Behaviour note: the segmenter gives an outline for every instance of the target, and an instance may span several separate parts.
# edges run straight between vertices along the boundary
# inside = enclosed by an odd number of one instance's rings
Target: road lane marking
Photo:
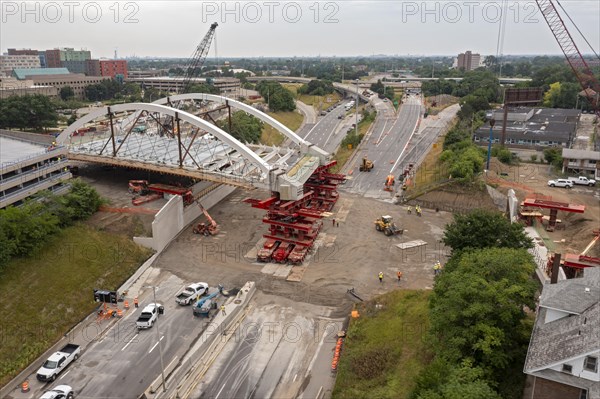
[[[128,344],[130,344],[136,339],[139,334],[139,333],[135,335],[131,338],[131,340],[120,350],[123,351],[130,345]]]
[[[224,388],[227,384],[228,383],[224,383],[220,390],[218,392],[216,396],[215,395],[215,399],[218,399],[219,395],[220,395]]]
[[[151,353],[159,343],[161,341],[163,340],[164,336],[164,335],[160,338],[159,342],[156,343],[154,345],[149,351],[148,353]]]
[[[390,173],[391,175],[393,171],[396,167],[407,147],[415,132],[420,120],[420,114],[416,122],[412,132],[407,141],[402,151],[398,157],[396,161],[390,170],[389,174]]]
[[[68,370],[67,372],[62,375],[59,379],[61,379],[65,377],[71,370]]]

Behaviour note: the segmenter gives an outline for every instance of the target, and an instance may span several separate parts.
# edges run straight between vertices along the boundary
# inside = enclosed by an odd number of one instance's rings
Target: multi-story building
[[[50,97],[58,97],[58,88],[51,86],[35,86],[32,80],[19,80],[13,77],[0,77],[0,99],[7,98],[14,95],[18,96],[38,94],[44,95]]]
[[[566,148],[562,150],[563,165],[562,170],[563,173],[569,173],[586,176],[600,181],[600,152],[596,151],[577,149],[570,149]]]
[[[85,60],[86,65],[85,68],[85,74],[88,76],[101,76],[100,63],[100,61],[96,59]]]
[[[39,55],[39,51],[38,50],[28,49],[13,49],[9,48],[7,51],[7,54],[10,55]]]
[[[466,71],[471,71],[479,67],[480,67],[481,58],[480,54],[472,53],[471,51],[467,51],[464,53],[460,53],[457,58],[457,62],[456,64],[458,69],[463,69]]]
[[[524,367],[524,372],[532,376],[534,380],[528,398],[537,399],[600,399],[600,267],[589,267],[584,269],[583,277],[559,281],[553,284],[544,285]]]
[[[120,74],[124,80],[128,77],[127,64],[126,60],[99,60],[100,68],[100,72],[101,76],[110,76],[111,78],[115,78]]]
[[[86,69],[86,60],[91,60],[91,52],[87,50],[76,50],[73,48],[64,48],[60,49],[55,49],[45,51],[46,64],[48,68],[66,67],[71,73],[85,73]]]
[[[133,78],[128,78],[127,81],[141,84],[144,88],[155,88],[161,91],[173,93],[174,92],[179,92],[183,87],[184,78],[163,77]],[[224,77],[220,78],[212,78],[212,84],[220,90],[221,94],[229,94],[239,92],[240,88],[240,80],[236,78]],[[194,78],[191,83],[206,84],[208,79],[203,78]]]
[[[40,68],[40,59],[38,55],[0,55],[0,72],[7,76],[11,74],[14,69],[21,69]]]
[[[55,87],[59,90],[63,87],[69,86],[73,89],[75,98],[81,99],[85,98],[85,88],[90,85],[100,83],[106,79],[110,79],[110,77],[92,76],[87,76],[83,74],[64,74],[62,75],[34,75],[29,77],[33,82],[34,86],[51,86]]]
[[[0,165],[0,208],[21,203],[41,190],[50,189],[59,193],[61,189],[68,189],[63,183],[73,176],[68,169],[69,163],[66,157],[68,151],[66,147],[55,146],[51,144],[42,144],[17,137],[15,132],[5,131],[0,131],[0,157],[2,161]]]

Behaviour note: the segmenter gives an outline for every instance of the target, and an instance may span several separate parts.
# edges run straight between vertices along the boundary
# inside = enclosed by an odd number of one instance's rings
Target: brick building
[[[100,76],[109,76],[114,79],[117,75],[122,75],[122,77],[126,79],[128,77],[127,64],[126,60],[99,60],[100,72]]]

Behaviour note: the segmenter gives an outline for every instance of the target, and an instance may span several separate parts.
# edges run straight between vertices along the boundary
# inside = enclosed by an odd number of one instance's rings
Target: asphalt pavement
[[[161,282],[156,294],[158,302],[164,305],[165,313],[159,316],[157,323],[150,329],[138,331],[134,324],[144,306],[153,302],[152,295],[145,295],[138,309],[132,307],[118,323],[88,346],[82,356],[63,373],[53,385],[65,384],[71,385],[80,399],[121,398],[125,399],[138,398],[161,373],[160,350],[157,337],[157,327],[160,333],[164,364],[166,368],[172,361],[178,361],[201,334],[208,323],[207,319],[194,317],[190,306],[184,307],[174,303],[174,295],[182,286],[182,281],[173,275],[165,281]],[[96,332],[90,330],[90,336],[94,336]]]
[[[406,98],[396,114],[392,113],[388,102],[376,101],[374,105],[379,112],[370,134],[363,139],[358,151],[347,170],[352,176],[344,186],[342,190],[368,197],[382,199],[391,199],[393,195],[383,190],[386,178],[389,174],[393,174],[398,182],[398,177],[408,164],[404,158],[407,152],[409,142],[417,130],[422,111],[421,96],[410,96]],[[374,163],[374,168],[369,172],[359,172],[359,166],[365,156]]]

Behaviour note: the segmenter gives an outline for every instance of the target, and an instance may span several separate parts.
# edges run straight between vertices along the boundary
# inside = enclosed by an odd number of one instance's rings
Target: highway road
[[[382,199],[391,199],[394,194],[383,190],[386,177],[391,173],[397,178],[408,164],[404,159],[407,152],[408,144],[417,129],[417,123],[422,113],[421,97],[410,95],[406,99],[395,116],[390,109],[389,103],[376,100],[375,104],[378,114],[370,135],[363,140],[356,155],[347,170],[352,170],[352,176],[344,186],[342,190],[368,197]],[[371,172],[359,172],[359,166],[364,155],[375,163]]]
[[[208,322],[207,319],[193,317],[192,308],[175,305],[174,294],[181,286],[181,280],[173,276],[161,283],[156,293],[158,302],[165,306],[165,314],[161,315],[153,328],[139,331],[135,326],[135,322],[143,307],[152,302],[152,295],[146,296],[138,309],[132,307],[126,315],[104,335],[88,346],[80,358],[70,366],[68,370],[59,377],[54,385],[61,384],[71,385],[77,393],[77,398],[120,398],[129,399],[139,397],[161,373],[159,350],[157,343],[156,326],[160,332],[164,363],[165,367],[176,358],[180,359],[201,333]],[[92,331],[89,335],[94,336],[97,331]]]
[[[324,350],[327,356],[322,359],[325,363],[328,378],[332,350],[335,346],[336,338],[335,334],[342,328],[342,320],[327,318],[332,309],[278,298],[276,303],[269,295],[257,293],[250,307],[250,312],[239,328],[237,334],[228,342],[191,397],[200,399],[295,398],[313,378],[323,386],[320,375],[310,377],[312,370],[317,369],[315,360]],[[318,390],[319,386],[315,386],[314,393]]]

